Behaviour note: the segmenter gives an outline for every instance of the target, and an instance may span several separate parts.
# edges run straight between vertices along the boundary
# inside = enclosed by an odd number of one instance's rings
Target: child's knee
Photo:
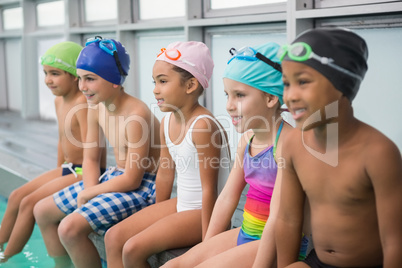
[[[80,236],[82,231],[78,224],[77,225],[73,217],[72,218],[70,213],[70,215],[64,218],[60,223],[57,230],[58,230],[58,234],[61,240],[64,241],[68,241]]]
[[[120,229],[121,228],[116,228],[116,225],[107,230],[104,237],[106,251],[115,251],[119,249],[120,253],[126,240],[122,239],[122,238],[126,236],[124,235],[125,231]]]
[[[125,260],[125,261],[134,259],[137,256],[142,254],[143,247],[141,245],[139,240],[134,238],[131,238],[124,244],[122,252],[123,260]]]
[[[23,191],[19,188],[13,190],[9,196],[8,199],[7,205],[8,207],[18,209],[20,205],[21,201],[24,197]]]
[[[40,200],[42,201],[37,202],[34,207],[33,210],[33,214],[38,225],[42,225],[45,221],[47,215],[49,215],[46,208],[47,207],[46,204],[45,200]]]
[[[28,195],[22,199],[20,203],[19,212],[19,213],[23,212],[27,212],[33,214],[33,210],[36,203],[36,199],[30,195]]]

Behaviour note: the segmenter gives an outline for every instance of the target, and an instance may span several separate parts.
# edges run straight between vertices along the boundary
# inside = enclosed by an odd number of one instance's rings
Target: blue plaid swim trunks
[[[67,215],[73,212],[79,213],[87,220],[93,230],[103,236],[110,227],[128,217],[134,213],[150,205],[155,203],[155,174],[145,173],[140,187],[133,191],[125,192],[111,192],[98,195],[79,208],[77,208],[77,194],[83,190],[83,180],[73,184],[54,194],[53,198],[59,209]],[[116,167],[110,167],[100,178],[100,184],[124,173],[124,169],[120,169]]]

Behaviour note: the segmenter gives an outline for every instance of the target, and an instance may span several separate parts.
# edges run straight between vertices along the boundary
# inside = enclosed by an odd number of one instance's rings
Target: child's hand
[[[85,204],[91,199],[94,197],[90,192],[88,189],[84,189],[78,194],[77,199],[77,206],[78,208]]]

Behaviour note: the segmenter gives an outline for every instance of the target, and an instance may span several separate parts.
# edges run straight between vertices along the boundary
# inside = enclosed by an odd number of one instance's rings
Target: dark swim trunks
[[[302,261],[313,268],[338,268],[338,267],[330,265],[323,263],[319,260],[317,255],[315,251],[315,249],[312,249],[306,258],[306,259]],[[382,265],[373,267],[371,268],[382,268]]]
[[[63,170],[62,171],[62,176],[65,176],[73,173],[75,176],[76,178],[77,176],[77,174],[80,174],[79,172],[77,173],[77,168],[82,168],[82,165],[77,165],[70,163],[63,163],[62,166]]]

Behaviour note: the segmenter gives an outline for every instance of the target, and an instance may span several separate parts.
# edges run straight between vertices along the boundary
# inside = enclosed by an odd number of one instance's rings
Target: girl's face
[[[226,78],[223,79],[225,93],[227,96],[227,100],[226,109],[230,116],[231,116],[232,122],[238,132],[242,133],[250,129],[267,129],[271,123],[270,121],[270,115],[274,115],[268,106],[268,95],[261,91],[250,86],[234,80]]]
[[[162,112],[175,111],[181,108],[182,105],[185,100],[186,94],[185,85],[182,84],[181,79],[181,75],[177,72],[173,70],[173,65],[164,61],[157,60],[153,67],[153,78],[155,86],[153,92],[157,101],[157,104]]]
[[[43,65],[43,70],[45,74],[45,83],[55,96],[64,96],[68,94],[71,90],[72,88],[76,88],[76,86],[77,78],[72,75],[69,73],[63,70],[46,65]]]
[[[284,87],[284,94],[283,98],[296,123],[296,127],[297,127],[303,130],[307,130],[326,123],[337,118],[337,114],[335,115],[328,110],[335,106],[330,106],[342,97],[342,93],[335,88],[321,73],[310,67],[301,63],[289,61],[282,62]]]
[[[92,72],[81,69],[77,69],[77,74],[79,78],[79,88],[84,95],[87,99],[88,104],[97,104],[101,102],[104,102],[108,100],[112,97],[116,90],[113,83],[109,82],[101,77]]]

